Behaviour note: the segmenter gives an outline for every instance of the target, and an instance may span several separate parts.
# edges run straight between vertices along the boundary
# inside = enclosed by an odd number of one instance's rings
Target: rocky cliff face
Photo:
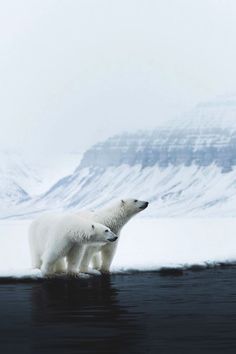
[[[156,165],[162,167],[183,165],[188,166],[195,164],[198,166],[208,166],[214,163],[222,169],[222,172],[229,172],[236,163],[236,98],[232,97],[228,97],[217,101],[204,103],[197,105],[193,111],[188,113],[181,119],[169,124],[164,128],[161,128],[151,132],[137,132],[129,134],[118,135],[96,145],[86,152],[79,168],[94,166],[105,168],[109,166],[119,166],[124,163],[133,166],[139,164],[144,168]]]
[[[153,132],[142,132],[131,134],[116,136],[96,145],[86,152],[79,168],[92,167],[90,166],[104,168],[125,164],[132,166],[140,164],[143,168],[157,165],[164,168],[171,166],[176,166],[180,165],[189,166],[194,164],[198,166],[208,166],[214,163],[222,169],[222,172],[229,172],[236,163],[236,132],[232,132],[228,129],[215,128],[202,130],[186,128],[188,129],[170,129],[160,129]]]

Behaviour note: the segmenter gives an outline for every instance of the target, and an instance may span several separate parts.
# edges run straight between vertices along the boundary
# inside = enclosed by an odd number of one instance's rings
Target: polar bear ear
[[[92,223],[92,229],[95,229],[95,227]]]

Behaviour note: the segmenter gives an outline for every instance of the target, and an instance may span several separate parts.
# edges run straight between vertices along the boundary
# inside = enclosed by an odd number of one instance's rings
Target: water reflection
[[[86,280],[52,280],[31,282],[33,280],[0,279],[0,353],[47,354],[96,353],[153,354],[218,353],[236,353],[236,338],[235,325],[236,317],[235,286],[236,267],[227,269],[210,269],[203,272],[190,272],[180,277],[167,276],[163,277],[155,273],[143,273],[114,275],[110,278],[96,277]]]
[[[48,280],[40,284],[36,283],[32,285],[31,308],[32,334],[30,339],[31,349],[32,353],[52,353],[56,349],[57,353],[123,353],[125,348],[127,354],[131,348],[137,347],[142,329],[139,323],[135,318],[135,313],[122,305],[119,299],[119,293],[112,283],[109,277],[97,277],[87,280]],[[135,352],[139,352],[138,348]]]

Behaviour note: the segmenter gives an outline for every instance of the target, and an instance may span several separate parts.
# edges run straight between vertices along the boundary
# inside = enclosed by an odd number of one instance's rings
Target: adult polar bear
[[[47,275],[66,270],[65,265],[64,258],[67,258],[67,272],[71,274],[77,274],[79,267],[85,248],[85,244],[90,244],[103,245],[107,243],[116,241],[117,237],[109,228],[101,224],[89,221],[72,214],[45,214],[32,222],[29,231],[29,241],[33,268],[41,268],[42,274]]]
[[[86,218],[91,221],[100,223],[110,228],[112,232],[116,234],[119,237],[122,228],[130,219],[138,213],[146,209],[149,203],[145,201],[141,201],[136,199],[123,199],[125,200],[120,200],[114,203],[109,206],[92,212],[88,211],[80,211],[75,214]],[[111,244],[101,245],[90,245],[86,246],[86,249],[80,264],[80,272],[88,272],[88,267],[91,259],[93,263],[93,268],[99,270],[103,273],[108,273],[117,248],[119,238]]]

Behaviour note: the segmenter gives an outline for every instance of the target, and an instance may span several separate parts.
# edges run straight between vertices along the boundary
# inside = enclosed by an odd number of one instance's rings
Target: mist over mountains
[[[153,216],[236,216],[236,97],[226,97],[213,101],[200,104],[182,118],[153,131],[140,131],[117,135],[95,145],[86,151],[72,174],[61,178],[44,193],[33,198],[20,186],[26,192],[19,196],[19,200],[25,202],[14,211],[23,215],[29,213],[51,209],[59,209],[96,208],[115,198],[134,197],[151,201],[150,209],[146,211],[146,215]],[[29,173],[29,180],[33,177]]]

